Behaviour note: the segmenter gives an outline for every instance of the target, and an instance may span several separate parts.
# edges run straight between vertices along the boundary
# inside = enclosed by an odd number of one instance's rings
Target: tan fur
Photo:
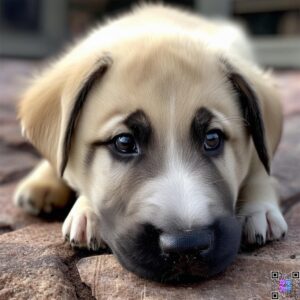
[[[17,190],[15,194],[14,199],[15,204],[20,206],[27,212],[33,214],[38,214],[42,211],[49,213],[54,209],[63,208],[69,201],[71,195],[71,191],[63,181],[59,178],[55,174],[54,170],[46,160],[43,160],[18,186]]]
[[[86,215],[86,210],[94,211],[97,216],[103,205],[102,197],[109,191],[115,189],[127,172],[126,166],[122,165],[112,168],[112,160],[104,149],[98,149],[95,160],[88,173],[84,167],[84,160],[90,143],[124,132],[125,128],[119,122],[111,128],[108,124],[114,118],[124,119],[131,113],[138,109],[142,109],[150,116],[153,127],[160,130],[157,135],[158,145],[164,145],[169,136],[172,144],[172,131],[176,130],[176,135],[185,139],[194,113],[201,106],[207,106],[219,116],[217,120],[218,126],[229,134],[230,138],[222,161],[215,161],[218,168],[227,181],[239,203],[240,216],[255,215],[263,203],[261,213],[265,216],[274,209],[277,215],[273,219],[276,232],[276,238],[286,231],[286,225],[279,211],[275,194],[268,177],[259,159],[252,143],[248,141],[238,107],[234,102],[220,60],[225,58],[245,77],[258,95],[265,125],[268,151],[271,159],[281,138],[282,114],[277,89],[270,76],[261,71],[250,59],[253,55],[247,41],[240,30],[234,25],[211,21],[172,9],[161,6],[148,6],[136,9],[133,13],[96,29],[85,39],[76,45],[56,63],[49,67],[31,86],[20,103],[19,116],[26,136],[50,163],[35,170],[34,176],[30,175],[18,186],[16,199],[20,199],[20,195],[30,194],[30,199],[36,202],[37,211],[43,210],[43,199],[40,195],[40,186],[45,182],[47,189],[58,189],[58,196],[53,202],[57,206],[65,204],[67,196],[66,187],[58,178],[62,155],[63,137],[71,110],[78,92],[91,73],[99,67],[99,60],[107,54],[112,58],[113,64],[104,77],[97,82],[90,92],[76,128],[69,159],[63,179],[85,199],[72,210],[72,217],[68,218],[64,226],[64,235],[73,235],[74,243],[94,248],[91,244],[92,233],[83,235],[84,240],[78,238],[78,232],[93,232],[85,227],[87,222],[78,221],[71,225],[72,218]],[[141,199],[136,196],[134,201],[130,202],[128,210],[134,214]],[[248,233],[250,243],[255,241],[255,233]],[[244,209],[243,203],[252,203],[250,208]],[[211,218],[221,213],[215,210]],[[124,192],[130,194],[130,187]],[[93,217],[91,222],[99,222]],[[262,234],[266,237],[267,228]],[[174,117],[170,113],[174,108]],[[96,245],[100,245],[99,237]],[[127,228],[125,223],[122,229]],[[121,217],[119,223],[124,221]]]

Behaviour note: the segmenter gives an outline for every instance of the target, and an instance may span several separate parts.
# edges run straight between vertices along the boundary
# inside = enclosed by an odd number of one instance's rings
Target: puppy
[[[210,276],[224,270],[233,260],[240,246],[241,234],[245,243],[262,245],[269,241],[283,237],[288,229],[280,210],[270,175],[270,163],[280,139],[282,124],[282,112],[276,87],[271,77],[260,70],[254,62],[251,48],[243,32],[234,25],[219,21],[213,21],[161,5],[148,5],[135,8],[132,12],[95,29],[35,80],[22,99],[19,109],[19,116],[24,134],[45,158],[17,187],[14,202],[30,214],[48,213],[65,206],[73,189],[79,196],[63,225],[63,235],[74,246],[95,250],[108,245],[124,267],[141,276],[160,281],[172,281]]]

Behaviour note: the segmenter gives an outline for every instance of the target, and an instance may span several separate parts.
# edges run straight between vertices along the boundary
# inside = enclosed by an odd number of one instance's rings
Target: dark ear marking
[[[256,94],[252,88],[242,75],[238,73],[226,62],[225,64],[227,68],[227,76],[229,81],[232,85],[238,96],[239,104],[242,114],[247,123],[247,129],[252,137],[257,153],[268,174],[270,173],[269,158],[266,146],[265,131],[261,112]]]
[[[60,168],[60,173],[61,177],[62,177],[68,161],[69,153],[70,152],[72,139],[75,128],[80,116],[80,113],[85,103],[88,94],[97,80],[102,77],[106,72],[108,68],[112,63],[112,59],[108,56],[103,56],[98,63],[99,67],[89,76],[83,84],[77,95],[71,112],[67,123],[67,127],[64,138],[63,145],[62,162]]]

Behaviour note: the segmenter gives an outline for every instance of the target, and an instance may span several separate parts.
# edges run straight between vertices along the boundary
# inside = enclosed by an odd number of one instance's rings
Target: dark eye
[[[125,134],[121,134],[113,138],[113,143],[115,148],[119,153],[126,154],[134,154],[138,152],[137,147],[135,140],[135,139],[131,134],[127,134],[123,133]]]
[[[212,154],[216,153],[217,150],[221,149],[222,144],[223,146],[224,135],[221,130],[215,129],[208,131],[206,134],[204,142],[204,150],[207,152],[211,152]]]

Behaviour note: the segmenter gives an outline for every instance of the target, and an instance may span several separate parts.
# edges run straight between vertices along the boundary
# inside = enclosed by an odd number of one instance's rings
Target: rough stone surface
[[[283,207],[290,228],[287,238],[283,241],[271,243],[265,247],[249,252],[239,254],[237,261],[223,273],[212,279],[195,285],[183,286],[164,286],[138,278],[122,269],[112,255],[106,255],[87,257],[92,253],[74,251],[61,240],[61,223],[54,223],[44,219],[29,216],[13,206],[12,197],[17,181],[29,171],[39,159],[37,153],[22,139],[16,117],[15,106],[30,74],[40,66],[40,62],[4,59],[0,59],[0,229],[0,299],[92,299],[93,295],[98,299],[271,299],[271,291],[278,289],[278,285],[272,286],[270,271],[279,271],[283,273],[300,270],[300,137],[299,133],[300,123],[300,71],[276,72],[282,95],[285,118],[285,126],[282,140],[272,166],[272,173],[279,181]]]
[[[22,178],[36,163],[36,158],[29,154],[25,153],[21,153],[16,155],[9,147],[3,146],[0,149],[0,156],[6,158],[0,161],[0,184],[8,183],[15,180]]]
[[[43,223],[45,224],[32,225],[22,229],[0,235],[0,242],[1,246],[0,251],[0,299],[92,299],[91,291],[83,285],[80,280],[76,269],[74,265],[79,256],[67,245],[63,241],[61,237],[61,224],[57,223]]]
[[[252,256],[242,256],[241,254],[234,264],[230,266],[226,272],[211,279],[197,284],[173,286],[159,284],[142,279],[124,270],[112,255],[103,255],[81,259],[77,265],[82,281],[91,287],[93,295],[97,299],[145,299],[149,300],[160,299],[238,299],[271,299],[271,294],[273,287],[271,277],[271,272],[278,270],[285,273],[289,273],[300,267],[300,261],[296,265],[293,260],[288,262],[272,260],[263,258],[259,259]]]
[[[300,72],[298,71],[290,71],[286,72],[277,72],[277,80],[280,90],[283,102],[283,106],[284,114],[287,116],[295,115],[300,114],[300,106],[299,102],[300,96],[300,88],[299,84],[300,80]]]
[[[300,199],[300,131],[300,112],[297,116],[297,113],[286,118],[284,125],[283,134],[280,144],[274,158],[272,165],[272,173],[278,180],[280,184],[280,192],[281,198],[285,201],[294,196],[298,194]],[[300,105],[300,97],[299,99],[299,107]],[[300,86],[300,80],[299,83]]]
[[[36,164],[37,158],[36,151],[23,140],[18,123],[16,120],[16,113],[15,108],[22,90],[24,89],[26,78],[28,81],[28,76],[38,64],[36,63],[23,61],[1,60],[0,65],[1,70],[0,75],[0,88],[1,92],[0,99],[0,178],[0,184],[11,182],[22,177]]]
[[[300,128],[300,71],[292,71],[288,72],[277,72],[277,79],[282,97],[282,101],[285,118],[282,138],[272,164],[272,173],[278,180],[280,184],[280,192],[281,198],[288,209],[289,206],[297,200],[294,200],[296,195],[296,199],[300,199],[300,134],[299,136]]]

